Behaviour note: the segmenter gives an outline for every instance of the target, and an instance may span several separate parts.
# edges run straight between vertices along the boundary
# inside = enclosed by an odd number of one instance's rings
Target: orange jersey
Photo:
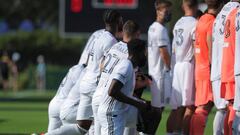
[[[196,27],[196,32],[195,51],[195,58],[196,62],[195,73],[195,79],[198,80],[210,80],[210,68],[209,51],[207,41],[207,37],[208,35],[212,35],[212,31],[213,25],[215,18],[215,16],[211,14],[206,13],[200,18]]]
[[[235,25],[235,21],[236,17],[237,9],[234,9],[229,15],[227,18],[224,31],[224,44],[223,48],[222,63],[221,80],[221,82],[234,82],[234,70],[235,52],[235,31],[236,33]]]

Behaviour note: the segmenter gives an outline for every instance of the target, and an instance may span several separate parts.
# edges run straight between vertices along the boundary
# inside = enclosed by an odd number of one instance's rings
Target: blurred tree
[[[30,19],[36,26],[37,27],[41,27],[43,23],[54,24],[52,25],[57,26],[58,22],[58,9],[59,7],[58,0],[6,0],[0,0],[0,18],[5,18],[9,23],[11,28],[17,28],[20,22],[25,19]]]

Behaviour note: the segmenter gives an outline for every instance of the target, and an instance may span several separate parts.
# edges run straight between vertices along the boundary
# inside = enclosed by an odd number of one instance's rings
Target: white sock
[[[224,110],[218,110],[215,115],[215,117],[213,123],[213,135],[223,135],[224,124],[225,114],[226,116],[226,111]]]
[[[47,133],[44,135],[85,135],[87,132],[88,131],[84,129],[80,127],[79,128],[77,124],[69,124],[67,125],[61,126],[61,127],[57,129]]]
[[[235,119],[234,119],[232,127],[233,131],[232,130],[233,134],[234,135],[240,135],[240,113],[238,110],[236,113]]]

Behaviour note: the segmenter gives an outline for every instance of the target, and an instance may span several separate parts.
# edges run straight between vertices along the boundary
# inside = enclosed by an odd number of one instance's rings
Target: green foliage
[[[66,67],[54,65],[47,65],[46,78],[46,87],[47,89],[56,90],[59,86],[59,85],[66,74],[68,70],[69,67]],[[29,65],[25,70],[20,73],[18,81],[19,87],[21,89],[35,89],[36,87],[36,66],[32,65]]]
[[[77,63],[79,59],[79,57],[84,47],[86,40],[82,38],[78,38],[66,39],[60,38],[57,31],[52,32],[40,30],[37,30],[31,33],[18,31],[15,33],[11,33],[5,34],[0,36],[0,49],[3,50],[17,51],[21,54],[22,58],[22,62],[26,64],[31,63],[35,63],[36,61],[36,57],[40,54],[44,55],[47,62],[47,63],[58,64],[72,65]]]

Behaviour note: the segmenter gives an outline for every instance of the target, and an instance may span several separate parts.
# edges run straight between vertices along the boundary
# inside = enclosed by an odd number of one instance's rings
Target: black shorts
[[[0,70],[1,68],[1,75],[3,79],[4,80],[8,80],[9,76],[9,69],[7,63],[1,63],[0,66],[1,64]]]

